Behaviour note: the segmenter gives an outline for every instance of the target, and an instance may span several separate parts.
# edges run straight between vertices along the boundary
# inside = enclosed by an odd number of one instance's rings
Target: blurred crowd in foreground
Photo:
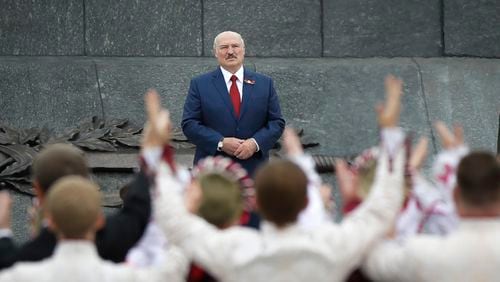
[[[403,91],[403,81],[389,74],[385,81],[386,101],[375,108],[381,135],[379,145],[366,150],[351,164],[339,159],[334,166],[343,205],[343,220],[335,224],[332,192],[315,171],[313,159],[303,151],[299,139],[292,128],[284,129],[284,144],[288,158],[272,160],[260,167],[252,178],[237,162],[221,157],[207,157],[189,171],[175,163],[174,152],[169,145],[171,124],[168,111],[162,107],[157,93],[151,89],[145,96],[146,110],[148,117],[141,149],[140,170],[123,191],[123,207],[113,215],[105,217],[101,209],[99,187],[89,180],[89,172],[83,152],[67,144],[55,144],[44,149],[35,160],[32,171],[33,183],[40,208],[35,217],[39,219],[31,240],[19,246],[13,242],[10,226],[10,195],[4,191],[0,192],[0,281],[500,281],[500,170],[499,160],[493,153],[470,151],[465,143],[463,130],[457,125],[451,130],[441,121],[434,126],[443,148],[433,162],[431,176],[426,176],[420,170],[426,158],[428,140],[422,138],[413,146],[399,126],[400,102]]]

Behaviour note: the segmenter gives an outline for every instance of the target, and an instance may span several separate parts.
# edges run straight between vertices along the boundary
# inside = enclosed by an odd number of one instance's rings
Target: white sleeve
[[[139,268],[132,266],[128,266],[127,272],[123,273],[124,277],[112,277],[115,279],[109,279],[115,281],[137,281],[160,282],[181,282],[185,281],[189,269],[190,261],[179,248],[172,246],[167,249],[162,249],[167,260],[162,264],[149,267]]]
[[[446,195],[435,186],[420,175],[415,175],[413,180],[414,186],[413,191],[415,196],[421,205],[421,210],[423,214],[423,220],[421,223],[421,228],[420,233],[423,233],[439,235],[445,235],[454,230],[458,224],[458,216],[456,212],[454,203],[451,197]]]
[[[141,267],[160,266],[166,263],[166,259],[165,250],[167,247],[167,241],[165,236],[163,232],[154,221],[150,221],[147,226],[146,230],[138,243],[127,253],[126,260],[127,264],[137,267]]]
[[[0,272],[0,282],[9,282],[16,281],[14,272],[15,266],[1,271]]]
[[[185,253],[187,257],[194,260],[208,270],[215,276],[219,278],[224,277],[231,252],[231,239],[228,239],[227,232],[221,231],[197,216],[190,214],[185,207],[181,197],[176,191],[180,184],[176,178],[172,176],[170,171],[167,165],[161,164],[156,176],[156,197],[154,201],[154,217],[161,229],[164,231],[169,243],[176,245]]]
[[[163,150],[163,148],[159,147],[153,147],[151,148],[145,148],[141,153],[144,160],[147,166],[152,170],[156,170],[160,164]]]
[[[0,238],[12,238],[13,236],[12,230],[9,228],[1,228],[0,231]]]
[[[400,127],[393,127],[391,128],[383,128],[380,133],[381,135],[381,144],[385,149],[387,152],[390,158],[394,157],[395,155],[398,151],[403,149],[403,144],[405,136],[404,132],[403,131]]]
[[[175,246],[170,246],[166,252],[166,262],[165,264],[167,268],[166,272],[172,279],[165,279],[165,281],[185,281],[186,277],[187,277],[191,261],[187,257],[181,249]]]
[[[336,246],[341,246],[343,255],[349,258],[348,267],[355,267],[361,260],[371,246],[378,240],[383,238],[395,221],[396,216],[401,207],[403,198],[403,187],[405,155],[402,145],[403,138],[398,139],[400,143],[392,147],[392,152],[389,152],[388,142],[392,144],[388,139],[383,138],[374,181],[369,195],[358,208],[347,216],[340,225],[341,235],[337,236],[339,241],[336,242]],[[389,153],[394,154],[390,158]],[[401,131],[401,136],[404,136]]]
[[[433,180],[438,188],[443,192],[444,192],[446,196],[451,198],[452,193],[456,183],[456,171],[461,158],[467,154],[469,150],[465,145],[441,151],[437,156],[433,164],[432,170]]]
[[[326,210],[319,190],[322,184],[322,181],[315,169],[315,164],[313,159],[310,155],[304,154],[290,156],[290,160],[299,166],[307,176],[308,182],[307,190],[308,202],[307,208],[299,214],[298,223],[303,228],[310,229],[319,226],[331,220]]]
[[[403,243],[395,241],[388,241],[383,241],[377,244],[367,256],[362,267],[363,272],[371,279],[375,281],[415,281],[418,276],[413,270],[417,269],[416,265],[412,262],[412,258],[408,254]]]

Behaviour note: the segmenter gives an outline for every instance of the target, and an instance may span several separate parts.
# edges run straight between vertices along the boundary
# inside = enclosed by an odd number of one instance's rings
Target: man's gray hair
[[[239,33],[232,31],[225,31],[220,33],[214,38],[213,49],[215,51],[216,51],[217,43],[219,39],[221,36],[229,33],[230,34],[236,35],[241,41],[243,48],[245,45],[244,41],[242,37]]]

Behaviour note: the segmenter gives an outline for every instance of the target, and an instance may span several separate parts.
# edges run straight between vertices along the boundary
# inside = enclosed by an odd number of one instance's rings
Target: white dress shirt
[[[402,243],[398,243],[394,241],[387,241],[376,246],[367,259],[363,268],[365,273],[370,277],[378,281],[409,281],[413,282],[424,281],[454,282],[491,281],[500,281],[500,245],[499,241],[500,235],[500,218],[481,218],[476,219],[462,219],[457,230],[445,237],[426,235],[418,235]]]
[[[115,264],[100,258],[97,253],[96,248],[93,242],[80,240],[69,240],[59,242],[52,257],[39,262],[29,262],[17,263],[13,267],[0,272],[0,282],[28,282],[32,281],[43,282],[65,282],[69,281],[76,282],[108,282],[115,281],[120,282],[137,281],[160,282],[183,281],[185,271],[182,270],[187,268],[187,262],[182,255],[177,256],[171,251],[168,262],[160,268],[138,269],[122,264]]]
[[[237,77],[236,83],[239,91],[240,97],[240,101],[242,101],[243,93],[243,91],[244,69],[242,65],[239,70],[235,73],[234,74]],[[232,77],[233,73],[230,72],[226,70],[221,66],[220,67],[220,68],[224,78],[228,92],[229,94],[230,92],[230,88],[232,84],[231,77]]]
[[[187,212],[180,197],[175,191],[175,187],[179,185],[167,165],[162,164],[157,174],[156,183],[157,195],[154,212],[159,225],[165,232],[169,241],[179,246],[187,255],[216,277],[223,281],[342,281],[360,262],[368,248],[388,231],[401,205],[402,199],[404,156],[403,150],[398,150],[392,162],[389,162],[386,149],[382,151],[371,193],[363,204],[340,224],[329,223],[310,229],[299,228],[296,223],[284,228],[277,228],[269,222],[264,222],[261,231],[242,227],[234,227],[224,230],[219,230],[200,218]],[[389,171],[389,163],[393,165]]]

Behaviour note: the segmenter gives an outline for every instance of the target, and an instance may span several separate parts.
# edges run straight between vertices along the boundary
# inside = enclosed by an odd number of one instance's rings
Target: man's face
[[[214,52],[219,64],[225,69],[233,73],[237,71],[242,65],[244,60],[245,50],[244,46],[242,42],[238,36],[230,33],[226,33],[219,37],[217,44],[216,44]]]

